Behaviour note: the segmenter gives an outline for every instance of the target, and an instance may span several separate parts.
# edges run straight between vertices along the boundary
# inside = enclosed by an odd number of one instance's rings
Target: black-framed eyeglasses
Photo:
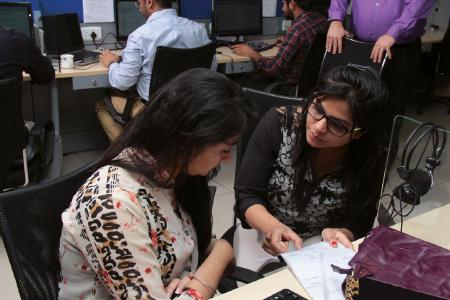
[[[332,116],[327,115],[323,107],[318,99],[314,99],[310,105],[308,109],[308,113],[311,117],[317,121],[319,121],[325,118],[327,122],[327,127],[330,132],[338,137],[342,137],[347,134],[351,132],[357,132],[363,129],[359,127],[350,129],[344,125],[342,121]]]

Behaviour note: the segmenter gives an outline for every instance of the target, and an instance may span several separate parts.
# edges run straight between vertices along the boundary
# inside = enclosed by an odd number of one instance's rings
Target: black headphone
[[[408,204],[415,205],[420,204],[420,197],[426,194],[434,184],[433,171],[441,163],[440,159],[446,144],[446,136],[445,128],[429,122],[420,125],[411,133],[407,140],[403,149],[401,160],[401,165],[397,169],[398,175],[404,181],[393,189],[393,196]],[[417,147],[426,137],[427,140],[415,167],[411,169],[410,167],[411,159]],[[425,170],[419,169],[418,168],[425,151],[431,139],[433,152],[426,158],[425,165]],[[413,145],[408,149],[411,143]]]

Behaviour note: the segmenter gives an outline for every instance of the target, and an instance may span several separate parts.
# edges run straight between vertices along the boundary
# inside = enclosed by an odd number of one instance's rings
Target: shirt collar
[[[148,23],[159,18],[167,16],[172,16],[170,15],[176,16],[177,14],[175,9],[162,9],[164,10],[160,10],[153,13],[151,15],[147,20],[146,23]]]

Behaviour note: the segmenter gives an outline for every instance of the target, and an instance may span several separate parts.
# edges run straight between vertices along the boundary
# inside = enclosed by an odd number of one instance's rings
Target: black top
[[[248,208],[256,204],[260,204],[266,207],[270,213],[283,223],[289,226],[303,238],[307,238],[321,234],[322,229],[328,227],[344,227],[349,229],[357,236],[361,235],[367,226],[363,224],[368,222],[367,218],[357,220],[348,216],[349,204],[342,181],[342,175],[339,171],[324,175],[318,178],[314,176],[310,167],[308,166],[303,183],[304,187],[305,206],[300,212],[297,208],[293,196],[295,169],[292,164],[292,156],[296,138],[300,115],[300,108],[292,107],[277,110],[273,109],[266,113],[259,123],[248,145],[238,173],[235,185],[235,189],[238,200],[237,211],[240,219],[245,223],[245,213]]]
[[[53,67],[47,58],[43,56],[32,40],[22,33],[18,31],[0,26],[0,43],[1,47],[0,56],[0,79],[3,79],[15,77],[21,82],[23,78],[21,73],[24,71],[30,74],[32,81],[41,84],[49,84],[55,77],[55,72]],[[23,94],[20,87],[19,95]]]

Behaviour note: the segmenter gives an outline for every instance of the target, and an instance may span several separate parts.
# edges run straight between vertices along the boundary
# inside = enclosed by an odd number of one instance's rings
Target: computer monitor
[[[127,40],[129,34],[131,33],[139,27],[145,24],[146,20],[139,10],[135,5],[136,1],[134,0],[115,0],[115,9],[116,31],[118,40]]]
[[[254,34],[262,34],[262,0],[214,0],[213,5],[213,34],[217,36],[234,36]]]
[[[0,2],[0,25],[2,26],[11,28],[22,32],[30,38],[34,40],[33,23],[31,3],[20,3],[4,2]]]
[[[84,44],[81,33],[78,17],[76,13],[68,13],[64,14],[60,14],[43,16],[41,17],[44,33],[44,42],[46,49],[46,53],[51,55],[60,54],[82,50],[84,49]]]
[[[179,16],[194,20],[203,19],[211,19],[212,7],[212,0],[179,0],[178,3],[179,3],[178,12]]]

